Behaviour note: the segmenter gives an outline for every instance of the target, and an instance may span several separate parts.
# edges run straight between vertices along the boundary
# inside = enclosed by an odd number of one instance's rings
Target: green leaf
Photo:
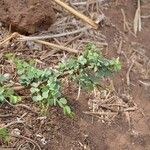
[[[9,133],[7,129],[8,128],[0,128],[0,140],[1,138],[4,142],[8,142],[9,140]]]
[[[5,91],[3,87],[0,87],[0,95],[2,95],[4,91]]]
[[[98,68],[97,66],[94,66],[94,72],[97,72]]]
[[[51,76],[52,75],[52,71],[49,69],[45,69],[42,74],[41,77],[43,78],[47,78]]]
[[[30,85],[36,88],[38,87],[40,83],[38,82],[34,82]]]
[[[22,75],[25,71],[24,69],[19,69],[17,72],[18,75]]]
[[[76,67],[77,62],[76,59],[72,58],[68,59],[66,67],[69,69],[71,69],[75,67]]]
[[[0,102],[2,102],[6,99],[5,98],[3,95],[0,95]]]
[[[8,89],[5,89],[5,96],[8,97],[12,95],[14,95],[14,90],[10,88],[6,88]]]
[[[7,80],[8,80],[8,77],[4,75],[0,74],[0,83],[2,83]]]
[[[37,93],[41,90],[35,87],[33,87],[29,89],[31,90],[30,91],[32,94]]]
[[[59,101],[61,103],[64,105],[68,104],[67,103],[67,100],[64,98],[60,98]]]
[[[88,62],[87,61],[82,55],[80,56],[79,56],[78,60],[80,64],[84,65]]]
[[[54,105],[54,100],[52,98],[48,98],[48,104],[52,106]]]
[[[42,93],[42,97],[45,99],[47,99],[49,95],[49,90],[46,91]]]
[[[62,108],[65,106],[59,101],[57,101],[58,105]]]
[[[11,60],[13,58],[14,54],[10,53],[6,53],[5,56],[7,59]]]
[[[121,64],[119,60],[119,56],[118,58],[114,60],[114,71],[119,71],[121,68]]]
[[[65,115],[71,114],[71,108],[69,106],[65,106],[64,108],[63,106],[63,110]]]
[[[41,95],[36,95],[38,96],[33,96],[32,99],[37,102],[44,100],[43,99]]]
[[[16,104],[21,101],[21,97],[17,96],[15,96],[11,95],[10,97],[10,101],[12,104]]]

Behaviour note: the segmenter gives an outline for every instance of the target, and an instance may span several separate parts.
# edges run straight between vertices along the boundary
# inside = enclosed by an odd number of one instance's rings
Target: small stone
[[[107,95],[107,91],[106,90],[102,90],[101,93],[100,97],[101,99],[105,99]]]
[[[21,133],[21,131],[17,128],[14,129],[10,132],[15,135],[20,135]]]
[[[36,50],[42,50],[42,45],[38,43],[36,43],[32,41],[27,41],[26,44],[29,48],[29,49]]]
[[[41,142],[44,146],[45,144],[46,146],[47,142],[45,138],[44,136],[41,140]]]

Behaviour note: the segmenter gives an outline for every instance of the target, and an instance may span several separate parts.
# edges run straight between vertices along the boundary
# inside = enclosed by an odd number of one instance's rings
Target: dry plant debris
[[[134,33],[137,34],[137,31],[141,31],[142,30],[141,19],[141,2],[140,1],[142,0],[138,0],[137,10],[136,11],[134,19]]]
[[[116,95],[113,91],[108,90],[101,90],[100,92],[96,90],[93,95],[93,99],[89,99],[88,103],[90,111],[89,112],[85,112],[83,113],[88,114],[96,117],[98,120],[111,122],[117,115],[121,113],[125,113],[129,111],[133,111],[137,110],[137,107],[133,102],[131,97],[129,97],[127,102],[124,101],[122,97],[127,97],[127,95],[121,96],[120,97]]]

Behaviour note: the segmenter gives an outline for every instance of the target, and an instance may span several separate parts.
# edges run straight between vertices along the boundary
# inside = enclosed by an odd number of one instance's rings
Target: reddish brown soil
[[[122,64],[122,69],[120,73],[116,75],[113,79],[115,88],[117,92],[121,94],[125,93],[129,94],[132,98],[133,102],[137,105],[138,109],[132,112],[125,114],[121,114],[116,117],[111,123],[104,123],[95,119],[92,122],[92,117],[87,115],[82,112],[88,111],[88,102],[89,96],[86,91],[82,91],[79,100],[75,100],[77,96],[77,89],[70,86],[67,87],[65,92],[76,115],[74,119],[71,119],[64,116],[59,109],[55,108],[50,108],[50,110],[47,119],[43,120],[37,119],[36,114],[30,112],[25,109],[14,109],[7,106],[2,106],[0,109],[1,113],[5,113],[6,110],[8,114],[13,112],[14,117],[19,116],[27,112],[28,112],[24,118],[28,125],[16,125],[12,126],[12,130],[16,128],[20,130],[21,134],[37,141],[41,146],[43,150],[113,150],[149,150],[150,148],[150,86],[145,86],[138,81],[141,81],[150,83],[150,75],[145,76],[144,71],[148,68],[147,64],[144,64],[145,59],[150,58],[150,33],[150,27],[149,25],[150,19],[142,19],[142,31],[138,33],[136,38],[129,33],[124,33],[123,26],[123,18],[121,12],[121,7],[125,11],[128,22],[132,23],[134,18],[136,7],[135,3],[131,0],[119,0],[117,6],[111,1],[108,9],[103,11],[107,18],[112,24],[108,25],[104,25],[102,29],[102,33],[106,36],[109,48],[108,53],[109,56],[112,57],[120,56]],[[130,73],[130,86],[127,86],[126,81],[126,74],[130,66],[127,61],[126,57],[129,58],[134,54],[138,58],[141,45],[145,52],[145,56],[138,61],[140,65],[134,66]],[[25,141],[24,140],[20,140],[12,139],[11,143],[7,145],[16,148]],[[123,45],[122,50],[125,55],[122,54],[118,55],[117,52],[120,39],[123,39]],[[41,143],[41,137],[37,137],[36,134],[41,134],[46,138],[47,144],[43,145]],[[24,104],[25,103],[31,106],[34,111],[38,111],[34,104],[29,100],[25,100]],[[131,48],[133,43],[132,42],[140,43],[140,47],[138,44],[134,45],[134,50],[135,48],[139,53],[134,53]],[[7,122],[8,118],[1,118],[0,122],[4,123]],[[13,117],[10,117],[9,121],[13,120]],[[31,145],[26,145],[29,147]]]
[[[1,0],[0,3],[0,21],[5,23],[7,26],[11,25],[14,30],[23,33],[34,33],[38,31],[47,30],[54,21],[55,19],[55,14],[52,8],[51,7],[51,2],[46,0],[12,0],[14,1],[6,0]]]

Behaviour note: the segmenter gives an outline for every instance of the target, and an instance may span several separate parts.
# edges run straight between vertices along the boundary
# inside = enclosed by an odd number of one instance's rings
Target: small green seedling
[[[5,81],[6,83],[9,79],[6,74],[4,75],[0,74],[0,103],[5,102],[5,100],[8,100],[10,103],[15,104],[19,102],[20,100],[21,102],[21,97],[16,94],[14,90],[10,87],[6,85],[5,86]]]

